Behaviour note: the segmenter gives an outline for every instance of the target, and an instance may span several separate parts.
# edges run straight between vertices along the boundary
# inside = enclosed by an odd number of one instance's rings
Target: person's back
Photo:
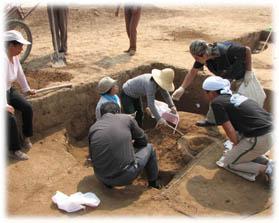
[[[157,180],[158,176],[158,169],[156,153],[151,144],[148,144],[146,135],[142,129],[137,124],[137,123],[132,116],[125,114],[120,114],[120,109],[119,105],[113,102],[106,102],[101,107],[101,119],[94,124],[90,129],[89,134],[89,153],[93,165],[95,176],[106,186],[110,188],[114,186],[124,186],[132,183],[135,178],[145,169],[149,186],[159,189],[161,186]]]
[[[130,127],[132,118],[130,116],[123,114],[114,114],[108,113],[103,115],[101,119],[98,121],[90,128],[89,135],[92,135],[90,145],[93,149],[91,151],[91,158],[94,165],[94,170],[99,176],[106,177],[112,176],[117,173],[126,166],[134,161],[134,154],[133,149],[131,132]]]
[[[217,124],[222,123],[227,120],[230,120],[235,129],[239,132],[247,137],[252,137],[259,136],[263,135],[272,130],[272,122],[271,115],[262,108],[254,101],[238,94],[233,95],[220,95],[213,100],[212,104],[212,108],[214,112]]]

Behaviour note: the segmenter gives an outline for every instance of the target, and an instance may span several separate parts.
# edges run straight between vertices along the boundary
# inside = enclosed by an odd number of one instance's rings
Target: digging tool
[[[57,35],[56,37],[57,32],[54,19],[54,10],[52,6],[50,10],[51,17],[51,21],[53,28],[53,38],[55,51],[52,56],[51,58],[52,60],[52,67],[57,68],[64,67],[66,66],[65,61],[65,57],[64,53],[59,53],[57,39]]]
[[[54,90],[56,90],[64,88],[71,88],[72,86],[72,84],[65,84],[61,85],[55,86],[43,88],[36,90],[36,93],[40,93],[49,91]]]
[[[262,52],[265,48],[266,45],[270,38],[272,33],[272,29],[270,28],[268,36],[264,44],[263,45],[263,46],[260,52]]]
[[[167,126],[178,133],[182,136],[184,136],[184,134],[180,131],[175,128],[167,123]]]

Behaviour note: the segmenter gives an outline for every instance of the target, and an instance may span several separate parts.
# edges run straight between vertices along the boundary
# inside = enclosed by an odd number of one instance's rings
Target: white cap
[[[10,31],[6,31],[4,34],[4,41],[8,42],[9,41],[16,41],[22,44],[32,44],[29,41],[25,40],[21,33],[15,30],[8,30]]]
[[[207,78],[206,78],[204,82],[203,83],[202,88],[207,91],[216,91],[224,89],[228,89],[230,88],[230,84],[229,80],[221,78],[222,77],[216,76],[211,76]]]

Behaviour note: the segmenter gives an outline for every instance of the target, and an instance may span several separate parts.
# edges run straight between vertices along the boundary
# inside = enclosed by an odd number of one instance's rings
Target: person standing
[[[251,54],[251,49],[247,46],[243,46],[237,43],[231,42],[221,42],[210,44],[203,40],[194,40],[190,45],[190,52],[193,57],[195,61],[193,66],[189,72],[185,77],[183,82],[181,86],[171,95],[174,100],[179,100],[185,91],[186,88],[191,84],[200,69],[201,70],[205,66],[214,74],[223,78],[229,79],[230,81],[234,80],[234,88],[233,90],[237,92],[240,85],[244,82],[245,86],[247,86],[253,77]],[[215,119],[211,108],[210,106],[205,120],[199,121],[196,124],[203,127],[215,125]]]
[[[216,120],[216,124],[222,126],[227,136],[233,144],[233,148],[224,153],[221,166],[237,174],[243,176],[247,175],[246,179],[249,179],[251,175],[255,177],[260,174],[265,174],[267,181],[271,183],[273,173],[274,163],[271,159],[265,164],[254,162],[254,160],[268,152],[273,147],[272,119],[271,114],[267,112],[254,101],[240,94],[232,94],[230,87],[230,82],[226,79],[216,76],[211,76],[204,81],[202,87],[205,93],[206,99],[211,102],[212,109]],[[250,180],[254,182],[255,178]]]
[[[89,154],[94,170],[95,176],[106,186],[110,188],[117,186],[123,186],[131,184],[144,169],[146,172],[149,186],[159,189],[162,188],[158,180],[158,165],[155,151],[150,143],[149,144],[143,130],[139,127],[132,116],[125,114],[120,114],[120,107],[115,102],[107,102],[101,105],[101,118],[90,127],[89,134]]]
[[[59,53],[64,53],[64,56],[68,54],[67,36],[68,18],[69,13],[69,9],[67,6],[47,5],[47,10],[49,21],[52,37],[52,41],[54,50],[56,50],[56,45],[55,40],[56,38],[58,50]],[[54,21],[52,23],[52,12]]]
[[[125,5],[124,8],[125,22],[126,26],[126,30],[129,40],[129,48],[125,51],[124,52],[129,54],[131,56],[135,55],[137,48],[137,27],[140,19],[141,13],[141,6],[137,5]],[[118,16],[119,14],[119,10],[120,6],[117,6],[116,13],[115,11],[115,16]]]
[[[36,93],[35,90],[30,88],[27,81],[19,60],[19,54],[21,53],[24,44],[31,44],[30,42],[24,39],[21,33],[15,30],[11,30],[4,33],[4,38],[6,50],[6,54],[4,56],[4,61],[6,76],[6,86],[7,102],[6,107],[8,118],[8,145],[11,156],[18,159],[23,160],[29,159],[27,155],[21,151],[22,148],[17,125],[15,116],[14,115],[15,109],[21,111],[22,115],[22,131],[25,138],[24,140],[23,147],[30,149],[32,145],[30,138],[33,134],[33,111],[30,103],[13,88],[12,85],[14,81],[18,82],[23,92],[26,94],[32,95]]]

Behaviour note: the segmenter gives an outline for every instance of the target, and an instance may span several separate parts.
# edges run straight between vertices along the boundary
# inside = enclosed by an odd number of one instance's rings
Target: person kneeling
[[[226,169],[251,181],[255,181],[255,177],[261,173],[265,175],[269,183],[271,183],[274,163],[271,159],[265,164],[261,164],[254,161],[269,151],[273,147],[272,132],[272,119],[271,114],[266,111],[262,108],[254,101],[240,94],[232,94],[230,87],[230,82],[226,79],[216,76],[211,76],[204,81],[202,87],[205,92],[206,97],[211,103],[213,111],[217,124],[222,126],[231,142],[233,143],[233,147],[222,156],[222,165],[218,164]]]
[[[134,118],[126,114],[120,114],[120,109],[119,105],[113,102],[107,102],[102,105],[100,109],[101,113],[101,118],[94,124],[90,127],[89,134],[89,154],[93,165],[95,176],[106,186],[110,188],[116,186],[123,186],[131,184],[139,175],[144,169],[146,172],[149,185],[150,186],[161,190],[161,186],[158,180],[158,167],[156,154],[151,144],[148,143],[147,138],[142,129],[138,125]]]

